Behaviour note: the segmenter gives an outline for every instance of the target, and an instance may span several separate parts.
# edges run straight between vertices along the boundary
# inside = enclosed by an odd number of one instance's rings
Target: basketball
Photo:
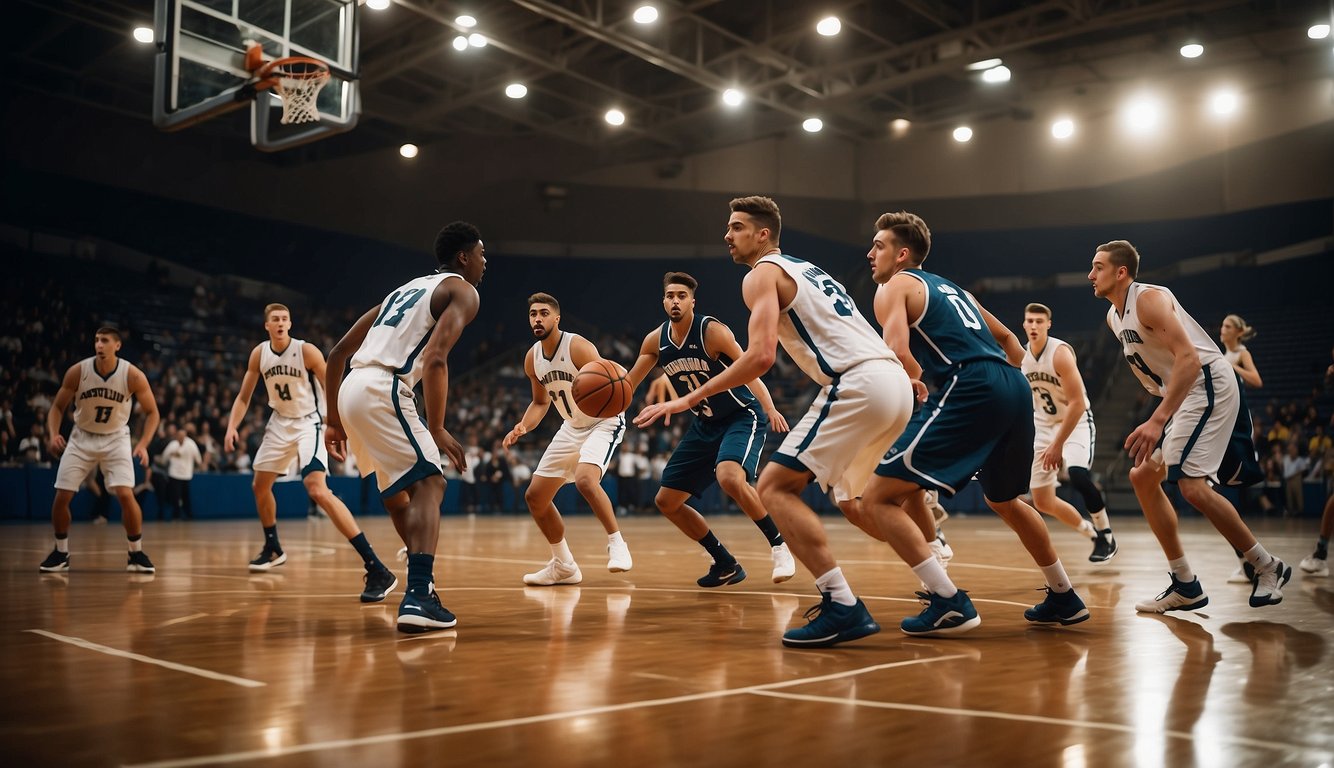
[[[581,368],[575,377],[572,386],[572,393],[576,407],[586,415],[597,418],[606,418],[622,413],[629,407],[631,399],[631,389],[626,370],[615,362],[603,359],[599,359],[591,362]]]

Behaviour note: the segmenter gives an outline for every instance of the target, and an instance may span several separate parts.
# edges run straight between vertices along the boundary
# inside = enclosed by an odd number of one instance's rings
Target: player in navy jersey
[[[868,257],[877,284],[876,313],[884,328],[884,339],[914,379],[929,381],[935,389],[928,398],[921,380],[914,384],[923,405],[881,461],[863,496],[863,507],[928,590],[922,594],[925,610],[900,622],[902,632],[912,635],[958,634],[977,626],[981,620],[966,593],[955,586],[903,504],[926,488],[953,496],[977,473],[988,505],[1015,531],[1045,576],[1048,591],[1044,602],[1025,611],[1025,618],[1032,622],[1071,624],[1089,619],[1088,610],[1073,589],[1038,512],[1018,498],[1028,490],[1034,438],[1032,400],[1028,383],[1018,368],[1024,352],[1015,335],[953,282],[920,269],[930,250],[930,232],[922,218],[904,211],[880,216]]]
[[[788,432],[787,422],[774,406],[769,391],[759,378],[708,397],[692,409],[696,417],[664,468],[655,502],[660,512],[690,538],[700,544],[714,560],[708,573],[696,581],[703,588],[738,583],[747,577],[744,568],[713,533],[704,517],[687,503],[691,495],[700,496],[715,480],[764,534],[771,549],[773,583],[785,582],[795,574],[795,564],[780,532],[750,483],[757,479],[760,454],[769,431]],[[721,373],[743,353],[731,329],[715,318],[695,313],[696,279],[683,272],[667,272],[663,279],[663,307],[670,319],[646,335],[637,360],[628,375],[633,391],[655,366],[661,366],[673,392],[691,392]]]

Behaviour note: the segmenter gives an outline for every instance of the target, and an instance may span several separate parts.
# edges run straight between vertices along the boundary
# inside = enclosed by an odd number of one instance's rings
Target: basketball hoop
[[[258,68],[256,90],[271,88],[282,98],[283,112],[280,122],[284,124],[298,124],[320,120],[317,108],[317,98],[320,91],[328,82],[331,76],[327,63],[308,57],[297,56],[277,59]]]

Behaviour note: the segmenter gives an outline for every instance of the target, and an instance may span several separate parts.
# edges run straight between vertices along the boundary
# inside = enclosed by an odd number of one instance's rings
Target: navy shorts
[[[661,481],[661,487],[688,492],[697,497],[714,482],[716,466],[723,461],[735,461],[742,466],[749,481],[753,482],[757,478],[760,454],[767,436],[769,423],[766,415],[757,406],[755,410],[743,408],[719,422],[696,418],[676,447],[663,471]]]
[[[1011,500],[1028,491],[1033,453],[1034,427],[1031,390],[1021,371],[1002,362],[979,361],[962,364],[913,416],[904,432],[885,455],[875,472],[880,476],[903,479],[951,496],[962,490],[976,472],[987,498],[999,502]]]

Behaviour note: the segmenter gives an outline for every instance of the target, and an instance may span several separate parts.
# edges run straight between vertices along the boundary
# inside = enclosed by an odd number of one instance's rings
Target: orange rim
[[[311,79],[328,76],[329,68],[326,63],[313,58],[301,56],[279,58],[261,66],[256,76],[261,79],[284,77],[298,79]],[[293,72],[283,71],[282,68],[300,64],[311,67],[309,71],[299,72]]]

